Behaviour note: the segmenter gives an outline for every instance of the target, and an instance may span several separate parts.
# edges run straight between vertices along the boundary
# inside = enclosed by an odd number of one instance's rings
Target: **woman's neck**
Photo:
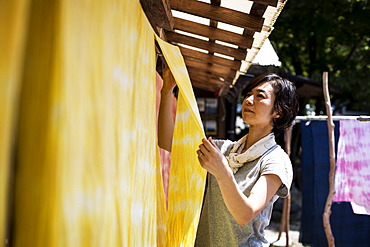
[[[254,144],[271,133],[272,133],[272,127],[270,128],[263,128],[265,129],[258,128],[254,128],[251,126],[249,130],[248,136],[246,142],[243,152],[245,151]]]

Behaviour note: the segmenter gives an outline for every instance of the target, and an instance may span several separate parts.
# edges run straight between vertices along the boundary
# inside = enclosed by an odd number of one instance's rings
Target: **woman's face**
[[[273,127],[273,119],[279,116],[273,109],[275,100],[275,94],[273,88],[269,82],[264,82],[252,89],[247,93],[246,97],[243,101],[242,106],[243,111],[242,112],[243,121],[251,126],[268,127]]]

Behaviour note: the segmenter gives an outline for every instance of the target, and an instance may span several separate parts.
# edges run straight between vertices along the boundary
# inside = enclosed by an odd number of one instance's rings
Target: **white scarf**
[[[243,153],[242,152],[245,146],[248,134],[243,137],[235,143],[228,157],[226,157],[228,161],[229,165],[235,175],[238,170],[241,167],[247,162],[252,161],[260,157],[268,150],[273,146],[276,145],[274,133],[271,133],[265,137],[261,139],[250,147]]]

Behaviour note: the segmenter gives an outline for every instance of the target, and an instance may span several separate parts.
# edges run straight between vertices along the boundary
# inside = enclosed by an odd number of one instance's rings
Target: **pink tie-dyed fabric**
[[[340,135],[338,144],[337,163],[335,178],[335,185],[336,193],[334,196],[333,201],[338,202],[351,202],[363,207],[366,209],[367,214],[370,214],[370,122],[363,122],[352,119],[341,120],[340,125]]]

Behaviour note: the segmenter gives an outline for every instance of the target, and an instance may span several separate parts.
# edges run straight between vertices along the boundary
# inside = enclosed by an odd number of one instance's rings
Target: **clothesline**
[[[348,119],[355,119],[361,121],[370,121],[370,116],[332,116],[332,120],[334,121],[338,121]],[[328,117],[329,116],[323,115],[319,115],[321,116],[298,116],[295,118],[295,122],[298,122],[302,120],[313,120],[326,121]]]

